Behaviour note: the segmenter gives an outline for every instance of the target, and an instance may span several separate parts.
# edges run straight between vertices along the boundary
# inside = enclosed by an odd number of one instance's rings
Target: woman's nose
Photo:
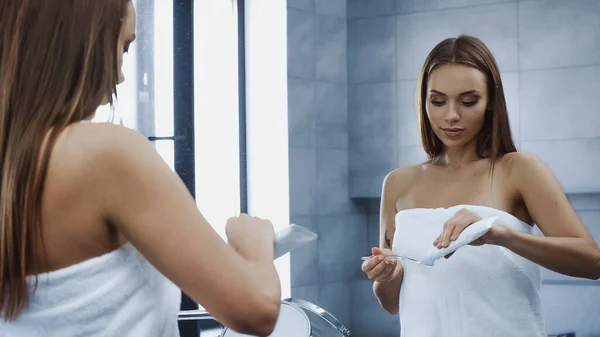
[[[448,109],[446,114],[445,119],[448,122],[452,122],[460,120],[460,115],[458,111],[457,107],[455,103],[451,103],[448,105]]]

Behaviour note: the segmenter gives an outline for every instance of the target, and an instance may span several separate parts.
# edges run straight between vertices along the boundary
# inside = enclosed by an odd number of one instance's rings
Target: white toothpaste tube
[[[488,217],[472,224],[465,228],[455,241],[452,241],[449,246],[441,249],[434,246],[427,252],[421,263],[429,266],[433,266],[436,259],[439,259],[476,240],[486,234],[499,217]]]
[[[315,233],[301,226],[294,224],[289,224],[291,225],[278,231],[275,236],[274,258],[276,259],[314,240],[318,237]]]

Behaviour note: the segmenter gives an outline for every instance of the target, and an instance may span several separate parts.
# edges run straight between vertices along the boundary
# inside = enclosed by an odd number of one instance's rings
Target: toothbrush
[[[425,264],[421,262],[423,261],[419,261],[415,259],[406,256],[396,255],[383,255],[389,259],[398,260],[404,260],[409,261],[420,264]],[[366,261],[370,259],[375,256],[365,256],[361,258],[364,261]]]

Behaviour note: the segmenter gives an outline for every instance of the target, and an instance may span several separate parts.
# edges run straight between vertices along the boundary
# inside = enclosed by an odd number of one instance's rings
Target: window
[[[100,122],[112,121],[137,130],[153,140],[157,151],[171,168],[175,170],[174,149],[174,138],[173,59],[173,1],[166,0],[156,1],[133,0],[136,9],[137,19],[136,42],[131,45],[129,53],[123,57],[123,71],[126,81],[117,88],[118,100],[115,105],[114,114],[108,105],[103,106],[98,109],[93,121]],[[162,15],[153,15],[160,12]]]
[[[225,239],[225,223],[228,218],[243,212],[271,219],[277,230],[289,224],[289,186],[287,148],[287,89],[285,25],[286,16],[285,3],[255,1],[247,12],[244,0],[133,0],[137,11],[137,39],[124,59],[123,71],[127,80],[117,88],[119,98],[115,108],[114,121],[141,132],[154,142],[155,148],[172,169],[177,172],[196,199],[198,207],[217,232]],[[275,262],[282,281],[282,297],[290,297],[289,255]],[[197,326],[180,322],[181,336],[197,336]],[[94,121],[108,121],[111,114],[108,105],[98,108]],[[182,310],[196,309],[198,305],[183,295]],[[246,91],[246,75],[250,85]],[[253,49],[246,49],[246,40]],[[246,26],[251,30],[245,34]]]
[[[289,176],[287,82],[287,6],[286,1],[249,1],[245,3],[244,13],[245,34],[244,34],[246,117],[245,129],[247,134],[247,170],[246,174],[248,189],[248,207],[250,214],[271,219],[276,230],[289,226]],[[290,259],[288,254],[275,261],[282,287],[282,298],[290,297],[291,292],[290,279]]]
[[[195,0],[194,5],[195,132],[196,184],[198,207],[220,235],[226,240],[224,227],[227,219],[243,210],[252,215],[270,219],[277,230],[289,225],[289,184],[287,124],[287,74],[286,7],[285,2],[246,2],[242,0]],[[290,256],[283,256],[275,262],[282,284],[282,297],[290,297]]]
[[[196,0],[194,4],[194,58],[195,116],[196,198],[198,207],[208,221],[225,240],[225,224],[227,219],[240,214],[240,160],[239,123],[237,10],[236,2],[229,0]]]

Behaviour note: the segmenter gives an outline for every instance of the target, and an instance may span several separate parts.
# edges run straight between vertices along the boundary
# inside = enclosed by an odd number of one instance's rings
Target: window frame
[[[170,137],[148,137],[150,141],[165,140],[174,140],[174,168],[194,198],[196,197],[195,184],[195,150],[194,109],[195,105],[194,86],[194,0],[173,0],[173,62],[174,118],[174,134]],[[239,142],[240,188],[240,211],[247,214],[248,208],[246,147],[246,86],[245,75],[246,71],[245,52],[245,0],[232,0],[237,1],[238,49]],[[209,321],[178,321],[181,337],[198,337],[203,327],[215,326]],[[197,310],[199,305],[182,291],[181,310]]]

